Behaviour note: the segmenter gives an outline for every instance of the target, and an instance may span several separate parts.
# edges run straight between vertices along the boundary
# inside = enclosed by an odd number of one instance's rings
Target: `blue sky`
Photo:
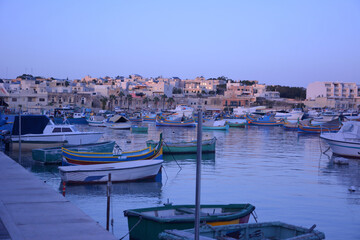
[[[198,1],[192,0],[166,1],[148,0],[80,1],[36,1],[0,0],[0,78],[13,78],[24,73],[43,76],[74,79],[83,77],[88,74],[94,77],[139,74],[145,77],[167,77],[194,78],[198,76],[211,77],[226,76],[235,80],[257,80],[261,83],[305,87],[310,83],[316,81],[329,81],[360,82],[360,1],[322,0],[265,1],[251,0]]]

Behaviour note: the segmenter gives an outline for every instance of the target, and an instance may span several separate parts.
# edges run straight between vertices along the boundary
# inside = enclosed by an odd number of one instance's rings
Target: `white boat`
[[[131,128],[131,124],[130,120],[125,117],[121,115],[116,115],[108,119],[105,123],[106,126],[112,129],[120,129],[118,130],[125,129],[129,129]]]
[[[301,117],[302,119],[304,113],[300,110],[296,109],[294,109],[289,112],[290,111],[277,111],[275,115],[275,118],[279,119],[296,120],[301,120]]]
[[[66,124],[56,125],[45,115],[28,115],[24,116],[21,116],[21,146],[22,150],[30,150],[36,148],[52,147],[56,147],[61,146],[65,144],[70,145],[74,145],[96,143],[101,137],[103,133],[101,132],[81,132],[76,129],[75,126]],[[19,118],[20,117],[16,116],[13,126],[12,135],[13,149],[17,149],[19,145]]]
[[[344,122],[342,128],[336,133],[322,133],[320,136],[330,147],[333,153],[338,155],[352,157],[356,157],[360,158],[360,122],[354,121],[350,121],[348,122]]]
[[[178,105],[175,109],[170,111],[170,112],[174,113],[173,115],[175,116],[179,116],[180,119],[182,116],[188,117],[192,117],[193,116],[194,108],[184,105]],[[175,120],[177,119],[173,119],[171,120]]]
[[[90,116],[89,119],[85,120],[87,121],[89,126],[103,127],[107,127],[105,125],[105,118],[101,116]]]
[[[111,173],[111,182],[117,182],[134,181],[144,179],[152,178],[156,176],[159,172],[163,162],[163,160],[139,160],[137,161],[129,161],[117,163],[105,164],[82,165],[70,166],[62,166],[58,167],[62,181],[69,183],[100,183],[108,181],[108,174]]]

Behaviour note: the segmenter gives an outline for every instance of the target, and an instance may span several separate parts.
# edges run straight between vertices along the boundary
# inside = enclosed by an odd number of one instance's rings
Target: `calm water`
[[[318,135],[301,135],[296,132],[285,131],[280,127],[261,127],[251,126],[244,129],[231,128],[228,132],[216,131],[203,131],[203,138],[217,137],[216,155],[205,155],[202,162],[201,203],[205,204],[250,203],[255,206],[259,221],[279,221],[307,227],[317,224],[316,230],[325,232],[327,239],[360,239],[360,160],[350,159],[348,165],[335,165],[330,150],[325,154],[320,153],[328,148],[326,144],[320,141]],[[113,234],[119,238],[127,233],[127,221],[122,212],[127,209],[162,205],[168,199],[175,204],[193,204],[195,200],[195,187],[196,157],[187,155],[181,158],[165,160],[162,182],[146,182],[113,184],[112,207],[112,216],[114,220]],[[80,126],[77,128],[104,131],[103,140],[115,140],[123,150],[131,150],[145,147],[145,141],[151,139],[158,140],[160,131],[164,133],[165,141],[194,140],[196,136],[196,128],[177,128],[159,127],[149,124],[149,134],[132,134],[129,130],[117,131],[109,129]],[[66,186],[66,198],[105,227],[106,223],[106,185],[88,185],[84,186]],[[33,162],[29,153],[23,153],[21,164],[60,193],[61,186],[57,166],[46,166]],[[348,192],[349,186],[355,186],[356,192]],[[12,157],[17,158],[18,154],[13,152]],[[252,217],[249,222],[255,222]]]

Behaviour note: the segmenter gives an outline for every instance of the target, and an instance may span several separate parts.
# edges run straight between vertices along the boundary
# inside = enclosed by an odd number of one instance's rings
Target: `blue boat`
[[[196,124],[193,118],[190,118],[182,121],[180,120],[169,120],[165,118],[158,115],[156,118],[156,126],[163,126],[180,127],[196,127]]]

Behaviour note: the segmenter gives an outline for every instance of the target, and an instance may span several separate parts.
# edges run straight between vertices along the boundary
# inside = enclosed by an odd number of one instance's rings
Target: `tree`
[[[125,95],[121,90],[118,95],[120,99],[119,104],[121,109],[122,106],[123,98]]]
[[[156,107],[157,108],[158,103],[160,100],[157,96],[156,97],[155,96],[153,100]]]
[[[147,105],[145,106],[147,107],[148,106],[149,98],[147,97],[146,96],[143,100],[143,104]]]
[[[132,99],[133,99],[131,94],[128,94],[126,97],[128,108],[129,111],[130,106],[132,103]]]
[[[176,101],[171,97],[167,99],[167,102],[171,109],[172,104]]]
[[[165,101],[167,97],[167,96],[168,95],[165,94],[161,95],[161,98],[163,102],[163,108],[164,110]]]
[[[70,85],[69,81],[65,81],[65,87],[68,87]]]
[[[116,96],[112,94],[112,95],[109,96],[110,104],[110,109],[112,112],[113,108],[113,105],[114,101],[116,98]]]
[[[102,104],[102,108],[104,111],[107,104],[108,100],[108,98],[104,97],[103,96],[100,100]]]

